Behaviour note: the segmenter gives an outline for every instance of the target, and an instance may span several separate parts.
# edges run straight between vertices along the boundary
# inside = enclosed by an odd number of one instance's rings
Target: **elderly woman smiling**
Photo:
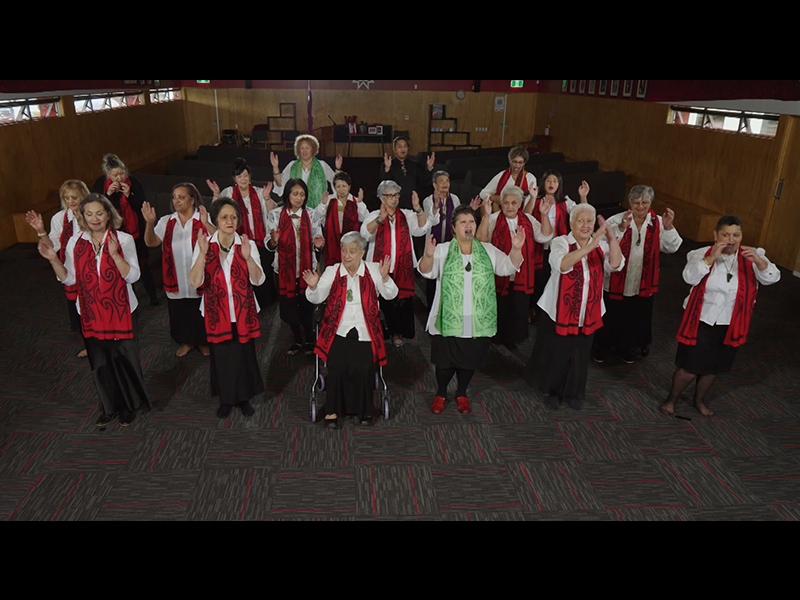
[[[679,250],[683,241],[674,226],[675,213],[669,208],[661,218],[652,209],[655,193],[652,187],[639,185],[633,188],[629,196],[630,210],[608,219],[608,228],[618,239],[627,264],[622,272],[606,276],[605,285],[607,311],[605,327],[598,333],[594,359],[600,363],[605,361],[608,350],[613,346],[625,363],[632,364],[634,360],[633,350],[637,349],[643,358],[649,356],[653,338],[652,326],[655,295],[659,290],[661,253],[674,254]]]
[[[389,276],[390,260],[388,256],[379,263],[364,263],[368,243],[358,232],[350,232],[341,239],[341,263],[328,268],[321,278],[316,271],[307,270],[302,274],[307,285],[306,298],[313,304],[329,303],[321,328],[315,353],[329,365],[327,399],[325,410],[327,427],[338,428],[344,415],[356,415],[364,426],[372,426],[374,413],[372,401],[375,365],[385,366],[387,362],[382,325],[379,318],[378,296],[391,300],[397,297],[398,288]]]
[[[626,264],[616,237],[591,205],[581,203],[571,211],[571,234],[554,239],[551,246],[550,262],[552,275],[539,304],[543,313],[533,354],[524,374],[526,381],[546,395],[546,406],[557,411],[564,400],[574,411],[582,408],[587,384],[589,359],[595,332],[603,326],[602,318],[604,313],[603,288],[604,273],[620,272]],[[595,234],[595,226],[598,221],[601,226]]]
[[[275,193],[281,196],[284,192],[284,183],[294,179],[301,179],[307,186],[309,190],[308,201],[308,208],[315,209],[322,203],[323,195],[328,192],[328,184],[335,189],[334,177],[335,173],[328,164],[316,158],[320,150],[320,144],[317,138],[311,135],[300,135],[295,142],[295,154],[298,160],[292,161],[281,173],[279,157],[273,153],[270,156],[275,184]],[[339,154],[336,158],[336,172],[342,171],[343,159]]]

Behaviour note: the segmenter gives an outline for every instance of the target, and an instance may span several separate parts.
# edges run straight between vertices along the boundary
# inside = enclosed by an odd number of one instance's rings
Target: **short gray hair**
[[[102,167],[104,172],[106,176],[110,176],[111,171],[120,168],[124,170],[127,175],[128,171],[126,166],[117,155],[113,154],[108,154],[104,156],[103,161]]]
[[[432,180],[435,184],[437,182],[440,177],[446,177],[449,179],[451,179],[450,173],[444,170],[440,170],[433,173]]]
[[[341,242],[341,247],[348,245],[353,244],[357,245],[361,252],[366,253],[368,247],[368,243],[364,237],[360,233],[356,232],[350,232],[342,237]]]
[[[597,214],[596,208],[590,204],[578,204],[571,210],[570,217],[570,223],[573,224],[577,221],[579,215],[583,212],[590,212],[596,220]]]
[[[655,201],[655,194],[654,190],[651,186],[643,185],[638,185],[633,187],[628,198],[629,205],[631,205],[634,200],[639,199],[643,199],[647,201],[651,204]]]
[[[523,204],[525,195],[522,189],[516,186],[512,186],[507,188],[502,192],[501,197],[501,202],[507,196],[512,195],[518,198],[521,205]]]
[[[377,192],[379,198],[383,197],[386,193],[391,191],[400,194],[402,191],[402,187],[395,182],[390,180],[387,180],[380,183]]]

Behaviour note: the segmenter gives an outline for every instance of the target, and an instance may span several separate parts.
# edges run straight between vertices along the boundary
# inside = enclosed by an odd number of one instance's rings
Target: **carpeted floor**
[[[155,309],[143,302],[140,316],[142,361],[155,408],[127,430],[97,431],[98,403],[86,360],[76,359],[80,340],[68,331],[64,296],[48,265],[28,246],[0,252],[0,309],[3,315],[0,348],[0,521],[204,520],[506,520],[529,521],[552,520],[799,520],[800,510],[800,323],[795,312],[800,303],[800,281],[787,272],[779,285],[761,290],[749,344],[740,352],[735,372],[720,379],[709,400],[718,418],[703,420],[687,403],[678,411],[692,421],[665,418],[658,410],[670,383],[682,302],[689,290],[680,278],[689,244],[676,257],[664,257],[662,292],[656,302],[656,343],[651,357],[630,367],[618,361],[591,367],[587,406],[583,412],[549,412],[519,377],[535,336],[516,353],[495,349],[471,388],[474,414],[462,417],[451,403],[443,417],[432,416],[429,407],[435,387],[421,302],[418,307],[418,341],[398,351],[392,347],[386,375],[391,391],[392,419],[368,430],[349,423],[341,432],[329,432],[309,421],[309,394],[313,379],[313,360],[286,357],[290,331],[280,324],[275,306],[265,311],[259,356],[268,391],[256,401],[257,415],[249,421],[236,414],[225,422],[215,418],[216,400],[209,397],[208,362],[196,352],[179,360],[168,334],[166,305]]]

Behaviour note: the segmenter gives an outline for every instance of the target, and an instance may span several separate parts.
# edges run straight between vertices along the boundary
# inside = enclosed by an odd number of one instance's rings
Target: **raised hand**
[[[363,188],[359,189],[359,193],[356,199],[357,203],[363,203],[365,198],[365,194]]]
[[[303,278],[309,289],[314,290],[317,288],[320,278],[319,274],[315,271],[306,270],[302,274]]]
[[[593,241],[596,247],[598,245],[601,239],[606,238],[610,241],[613,239],[615,239],[606,221],[603,216],[597,215],[597,222],[599,227],[594,236]]]
[[[516,250],[521,250],[525,246],[526,240],[526,234],[524,229],[520,227],[515,234],[512,239],[512,248]]]
[[[324,192],[322,196],[321,203],[322,205],[327,207],[328,204],[330,199],[330,195],[328,191]]]
[[[314,245],[317,250],[320,250],[324,248],[326,243],[325,238],[321,236],[316,236],[314,239]]]
[[[429,171],[433,171],[435,167],[436,161],[436,156],[435,152],[428,156],[427,163],[428,172]]]
[[[471,201],[470,206],[474,211],[479,212],[483,204],[483,201],[480,196],[477,196]]]
[[[343,157],[341,154],[337,155],[335,164],[336,168],[337,171],[341,171],[343,166]]]
[[[384,159],[384,164],[385,172],[388,173],[391,171],[392,165],[392,159],[388,153],[386,153]]]
[[[493,203],[490,197],[483,201],[483,217],[488,218],[492,216],[493,210]]]
[[[663,216],[663,224],[665,229],[670,230],[674,229],[675,214],[673,210],[668,208],[666,212]]]
[[[381,206],[380,210],[379,219],[381,223],[385,222],[388,218],[389,216],[388,209],[385,204],[382,203]]]
[[[539,192],[539,188],[537,187],[533,187],[529,192],[530,195],[534,200],[538,198]]]
[[[628,210],[624,215],[622,221],[620,225],[620,229],[623,233],[627,231],[630,227],[633,221],[634,216],[632,210]]]
[[[391,257],[387,256],[382,260],[380,262],[380,270],[383,282],[386,282],[389,278],[391,267]]]
[[[204,232],[200,231],[198,235],[197,245],[200,250],[200,256],[206,256],[209,249],[209,238]]]
[[[412,206],[415,211],[419,211],[421,208],[421,202],[418,194],[415,190],[412,194]]]
[[[278,156],[273,152],[271,152],[270,155],[270,160],[272,167],[273,165],[274,172],[280,170],[280,160]]]
[[[589,194],[591,189],[587,181],[583,181],[579,189],[579,195],[581,199],[582,203],[586,203]]]
[[[437,247],[437,243],[434,237],[431,237],[428,241],[426,245],[425,256],[432,259],[434,258],[436,249]]]
[[[107,237],[107,245],[109,253],[112,259],[116,259],[119,254],[119,243],[116,235],[110,234]]]
[[[47,233],[45,231],[43,219],[42,215],[34,211],[29,211],[26,215],[26,221],[39,235]]]
[[[249,261],[252,256],[252,248],[249,237],[244,234],[241,239],[242,243],[241,250],[241,254],[245,261]]]
[[[540,205],[540,215],[541,217],[540,222],[544,222],[543,219],[549,219],[550,212],[555,204],[555,199],[551,196],[547,196],[542,199]]]
[[[142,214],[144,218],[146,223],[150,225],[155,225],[157,218],[157,214],[155,209],[148,202],[144,202],[142,208]],[[201,212],[201,219],[202,217],[202,210]]]
[[[209,188],[213,194],[213,200],[215,201],[220,198],[221,192],[219,185],[215,182],[211,180],[207,180],[206,183]]]
[[[200,219],[202,224],[207,227],[210,225],[209,220],[210,216],[205,206],[201,205],[198,210],[200,215]]]
[[[131,187],[126,183],[124,182],[120,184],[120,189],[125,197],[130,197]]]

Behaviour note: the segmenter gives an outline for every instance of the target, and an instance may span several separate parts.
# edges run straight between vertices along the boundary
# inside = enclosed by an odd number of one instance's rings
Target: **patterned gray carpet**
[[[209,396],[208,362],[197,352],[178,360],[168,333],[166,307],[153,308],[143,301],[140,318],[142,361],[155,408],[127,430],[97,431],[98,402],[86,361],[75,358],[80,340],[67,330],[64,294],[49,268],[29,246],[0,252],[0,309],[3,315],[0,351],[0,521],[210,520],[215,521],[294,520],[614,520],[800,520],[800,329],[795,310],[800,304],[800,281],[786,272],[780,285],[761,291],[749,345],[740,352],[735,372],[721,378],[708,400],[718,417],[705,421],[686,403],[678,409],[689,421],[664,418],[658,410],[670,384],[682,300],[689,291],[679,278],[689,246],[664,260],[662,293],[657,300],[656,341],[652,356],[629,367],[618,360],[591,367],[587,405],[583,412],[547,412],[540,397],[524,385],[519,375],[531,352],[533,337],[515,353],[495,348],[471,388],[474,414],[462,417],[452,404],[440,418],[428,410],[435,387],[421,302],[418,307],[418,341],[400,350],[390,349],[389,380],[393,417],[369,430],[349,422],[343,431],[329,432],[309,421],[309,393],[313,378],[313,359],[285,357],[290,332],[280,324],[275,307],[262,314],[264,336],[258,349],[268,393],[256,400],[257,415],[250,421],[235,413],[227,422],[215,418],[216,401]]]

